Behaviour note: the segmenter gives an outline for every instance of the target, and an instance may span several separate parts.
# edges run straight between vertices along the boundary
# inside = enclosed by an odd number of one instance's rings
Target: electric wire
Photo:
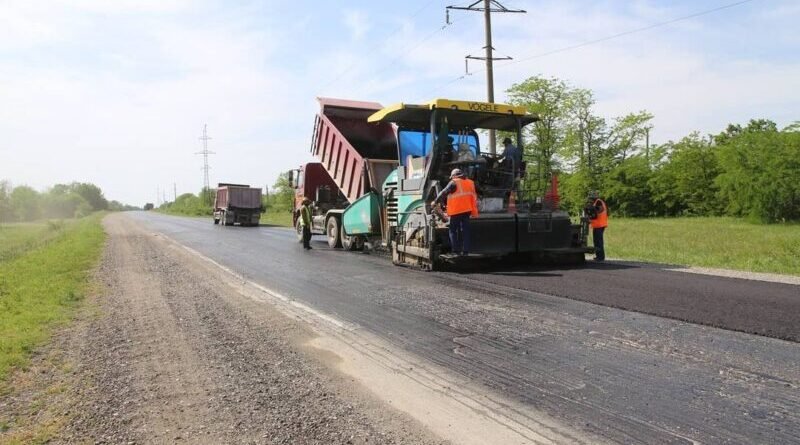
[[[646,26],[625,31],[595,39],[582,42],[515,60],[495,66],[494,70],[527,61],[573,50],[642,32],[662,27],[682,21],[710,14],[738,6],[755,1],[756,0],[742,0],[717,7],[678,17]],[[428,95],[432,94],[469,76],[486,71],[485,67],[454,78],[436,87]]]
[[[320,87],[320,90],[324,89],[336,82],[358,65],[358,60],[349,65],[348,67],[341,71],[326,83]],[[389,38],[401,31],[403,27],[402,23],[396,27],[385,40],[378,41],[367,49],[367,52],[370,52],[378,47]],[[439,0],[430,0],[412,14],[407,20],[411,20],[418,16],[423,11]]]

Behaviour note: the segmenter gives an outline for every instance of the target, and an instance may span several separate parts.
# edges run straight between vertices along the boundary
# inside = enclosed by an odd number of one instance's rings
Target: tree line
[[[24,222],[33,221],[44,218],[54,218],[58,219],[83,217],[95,211],[104,210],[118,211],[135,209],[135,207],[125,205],[117,201],[108,201],[99,187],[91,183],[74,182],[69,184],[57,184],[42,192],[26,185],[14,186],[7,180],[1,180],[0,185],[0,222]]]
[[[562,200],[569,209],[579,211],[589,190],[598,190],[606,199],[612,213],[625,216],[732,216],[767,222],[800,221],[800,122],[780,130],[774,122],[764,119],[755,119],[744,125],[732,124],[718,134],[704,135],[694,132],[678,140],[656,145],[648,143],[654,115],[644,110],[607,120],[595,111],[595,100],[593,91],[575,87],[560,79],[534,76],[507,89],[509,101],[539,115],[540,120],[526,127],[524,152],[529,162],[526,181],[533,194],[540,194],[546,186],[535,179],[539,172],[559,174]]]

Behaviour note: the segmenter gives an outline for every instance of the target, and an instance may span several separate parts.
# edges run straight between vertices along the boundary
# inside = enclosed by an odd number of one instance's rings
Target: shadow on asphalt
[[[580,265],[570,264],[561,264],[553,262],[534,262],[522,263],[512,260],[473,260],[468,262],[461,262],[457,264],[447,264],[443,271],[467,275],[474,274],[482,274],[523,277],[562,277],[566,271],[581,270],[617,270],[640,269],[642,266],[612,262],[606,262],[600,263],[589,260],[585,263]]]

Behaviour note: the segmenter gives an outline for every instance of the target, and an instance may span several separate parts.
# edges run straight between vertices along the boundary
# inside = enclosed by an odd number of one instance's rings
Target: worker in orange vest
[[[463,172],[457,168],[451,171],[451,180],[448,184],[437,196],[432,205],[439,203],[446,195],[447,199],[446,209],[449,219],[449,235],[452,252],[464,256],[469,255],[470,245],[470,218],[478,216],[477,196],[474,183],[471,179],[465,178]]]
[[[604,242],[604,232],[608,224],[608,209],[605,201],[601,199],[596,191],[590,192],[587,200],[587,204],[585,208],[586,213],[589,218],[593,233],[593,242],[595,249],[595,256],[594,260],[601,262],[605,260]]]

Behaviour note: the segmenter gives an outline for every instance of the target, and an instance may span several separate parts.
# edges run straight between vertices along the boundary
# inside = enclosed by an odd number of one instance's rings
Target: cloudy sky
[[[108,198],[138,205],[156,200],[156,188],[195,192],[202,188],[200,133],[207,122],[211,139],[211,180],[272,184],[279,173],[306,161],[317,95],[367,100],[385,103],[423,101],[435,97],[485,99],[485,78],[478,63],[470,67],[478,72],[464,77],[464,55],[480,53],[484,36],[480,13],[452,12],[452,25],[444,27],[444,6],[472,3],[453,0],[354,1],[76,0],[0,0],[0,178],[42,189],[57,182],[90,181],[102,187]],[[563,51],[559,50],[730,4],[736,0],[653,0],[627,1],[507,0],[506,6],[526,9],[529,13],[494,16],[494,45],[500,54],[515,57],[515,63],[498,63],[495,80],[498,100],[509,85],[536,74],[562,78],[596,93],[599,112],[608,117],[645,109],[655,114],[654,143],[681,137],[692,131],[717,132],[727,124],[763,116],[784,125],[800,119],[800,0],[755,0],[705,15]]]

